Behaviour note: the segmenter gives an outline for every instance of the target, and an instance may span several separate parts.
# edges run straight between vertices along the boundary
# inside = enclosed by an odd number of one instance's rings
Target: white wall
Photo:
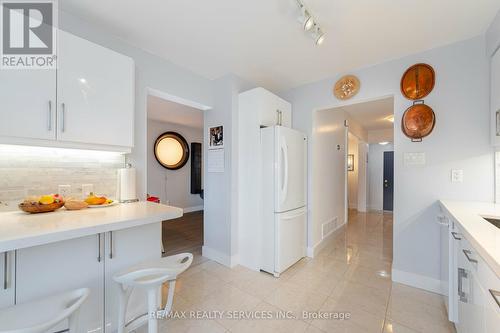
[[[496,16],[494,20],[486,33],[486,50],[488,55],[491,56],[497,49],[500,45],[500,11],[499,11]]]
[[[358,179],[359,163],[358,146],[359,142],[358,138],[349,132],[348,135],[348,155],[354,155],[354,171],[347,171],[348,177],[348,209],[356,209],[358,202]]]
[[[154,144],[159,135],[167,131],[172,131],[177,132],[185,138],[190,148],[192,142],[203,143],[203,129],[190,127],[148,119],[147,140],[147,151],[148,155],[147,170],[147,190],[148,194],[160,197],[162,203],[166,203],[168,199],[170,205],[186,209],[189,211],[200,210],[203,208],[203,201],[199,194],[190,194],[191,178],[191,156],[186,164],[181,169],[175,170],[169,170],[160,165],[157,161],[154,155]]]
[[[368,131],[368,143],[390,142],[394,142],[394,129],[393,128],[389,129],[373,130]]]
[[[395,156],[395,191],[393,280],[415,285],[418,280],[421,286],[430,290],[439,290],[439,239],[439,229],[434,219],[438,211],[437,200],[442,198],[464,200],[493,201],[493,154],[489,142],[489,107],[488,61],[485,54],[485,37],[481,36],[472,39],[348,73],[358,76],[362,84],[360,92],[352,99],[347,102],[335,100],[330,89],[341,75],[295,88],[281,94],[293,104],[293,126],[312,135],[315,111],[332,107],[394,95],[395,115],[395,124],[399,124],[404,110],[412,104],[400,94],[399,84],[401,76],[408,67],[419,62],[427,62],[435,68],[437,78],[434,90],[424,101],[436,111],[437,122],[433,133],[420,143],[413,143],[405,137],[397,125],[394,138]],[[312,232],[309,244],[316,244],[320,239],[319,228],[336,197],[317,186],[313,179],[323,177],[321,172],[313,175],[310,170],[308,200],[314,211],[309,222]],[[423,167],[403,167],[403,152],[426,152],[427,165]],[[464,182],[458,184],[450,182],[450,172],[452,168],[464,169]],[[313,151],[318,143],[314,138],[308,143]]]
[[[371,210],[376,210],[380,211],[383,210],[383,159],[384,151],[393,151],[394,148],[392,143],[385,145],[380,145],[377,143],[369,145],[368,160],[368,179],[369,183],[368,198],[368,208]]]
[[[208,146],[204,146],[204,175],[205,183],[204,240],[203,255],[229,266],[237,265],[238,241],[237,211],[238,195],[237,187],[238,171],[237,137],[236,133],[238,120],[238,93],[255,87],[234,75],[228,75],[214,81],[214,108],[205,112],[204,125],[205,140],[207,140],[209,127],[224,125],[225,173],[207,173],[207,160]]]
[[[345,112],[337,110],[322,110],[313,114],[314,118],[314,127],[310,141],[314,141],[314,145],[309,145],[312,154],[308,154],[309,165],[308,170],[308,177],[312,180],[316,193],[314,200],[308,199],[308,220],[316,223],[308,223],[308,255],[312,256],[322,248],[322,225],[337,221],[337,227],[345,223],[346,198],[345,194],[346,186],[346,159],[347,129],[343,124],[346,117]]]

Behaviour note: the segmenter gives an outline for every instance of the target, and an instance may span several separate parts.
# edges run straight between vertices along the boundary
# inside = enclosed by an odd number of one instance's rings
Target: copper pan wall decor
[[[419,100],[425,97],[433,90],[435,83],[435,74],[434,70],[430,65],[422,63],[418,63],[408,68],[405,72],[402,77],[400,86],[402,94],[407,98],[411,100]]]
[[[338,80],[334,86],[333,93],[335,97],[341,100],[346,100],[352,97],[357,94],[360,88],[360,81],[356,76],[352,75],[345,75]]]
[[[427,136],[431,133],[434,128],[435,124],[435,116],[434,112],[431,107],[423,103],[423,101],[415,101],[404,113],[402,119],[402,130],[405,135],[410,138],[412,142],[421,142],[423,138]]]

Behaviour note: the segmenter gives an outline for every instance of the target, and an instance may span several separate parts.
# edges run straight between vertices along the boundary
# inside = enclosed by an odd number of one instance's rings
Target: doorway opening
[[[382,247],[384,259],[392,259],[392,212],[384,212],[383,202],[384,192],[384,151],[393,152],[394,124],[394,98],[389,96],[376,99],[316,111],[314,115],[312,179],[314,198],[312,202],[313,215],[319,225],[310,225],[311,234],[315,237],[308,241],[321,249],[323,241],[339,228],[345,236],[347,248],[350,241],[346,237],[348,229],[352,231],[358,228],[369,228],[375,232],[380,232],[384,235]],[[393,189],[393,178],[387,178],[386,192]],[[354,249],[347,249],[347,260],[354,255]],[[386,195],[387,201],[392,203],[393,192],[390,192],[392,197]]]
[[[180,218],[163,222],[162,229],[162,251],[164,256],[185,252],[190,252],[197,256],[201,256],[201,249],[203,245],[204,225],[203,174],[202,157],[205,138],[204,133],[204,111],[208,108],[193,102],[183,100],[174,96],[148,89],[147,102],[147,188],[148,200],[184,209],[184,215]],[[177,158],[182,159],[180,163],[168,164]],[[171,141],[160,144],[161,138],[166,138]],[[170,138],[174,138],[180,143],[178,144]]]

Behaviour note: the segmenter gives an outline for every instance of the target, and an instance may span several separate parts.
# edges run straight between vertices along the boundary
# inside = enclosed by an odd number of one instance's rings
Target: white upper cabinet
[[[64,141],[129,147],[133,147],[134,89],[134,64],[132,59],[93,43],[65,32],[61,31],[59,35],[59,65],[57,78],[58,90],[58,128],[58,139]]]
[[[58,32],[57,70],[26,70],[20,69],[0,70],[0,143],[77,148],[86,148],[129,152],[134,142],[134,125],[135,69],[133,59],[63,31]]]
[[[16,137],[36,139],[55,139],[55,132],[56,85],[56,70],[50,70],[0,69],[0,137]]]
[[[281,125],[287,127],[292,127],[291,114],[291,104],[263,88],[259,87],[242,93],[240,95],[240,114],[243,112],[249,112],[252,114],[242,115],[246,118],[251,117],[253,121],[258,119],[259,125],[264,126],[269,126],[278,125],[281,116]]]
[[[497,51],[491,59],[491,85],[490,96],[491,118],[491,130],[492,144],[496,146],[500,145],[500,51]]]

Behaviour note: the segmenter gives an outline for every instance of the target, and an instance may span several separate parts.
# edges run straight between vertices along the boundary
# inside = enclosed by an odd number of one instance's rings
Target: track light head
[[[314,25],[315,23],[313,18],[311,14],[303,7],[302,10],[302,14],[299,18],[299,22],[301,22],[303,30],[305,31],[309,31]]]
[[[320,27],[316,25],[311,35],[316,45],[320,45],[324,42],[325,38],[325,34],[321,29]]]

